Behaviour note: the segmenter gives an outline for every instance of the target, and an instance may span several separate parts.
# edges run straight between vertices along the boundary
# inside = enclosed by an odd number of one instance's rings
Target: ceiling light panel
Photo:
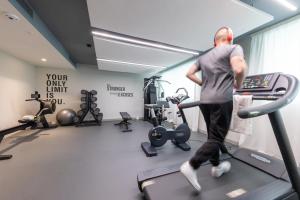
[[[199,55],[199,51],[183,48],[168,44],[164,44],[159,42],[147,40],[126,35],[124,35],[104,30],[93,30],[92,33],[95,37],[97,37],[114,41],[117,41],[130,44],[143,46],[144,47],[154,48],[167,51],[177,52],[179,53],[190,54],[195,56]]]
[[[105,62],[118,64],[129,65],[137,66],[147,68],[164,68],[167,66],[158,66],[145,64],[137,63],[123,61],[117,60],[111,60],[107,59],[97,58],[97,61],[100,61]]]
[[[121,72],[134,73],[138,74],[148,72],[146,71],[161,69],[159,68],[151,68],[143,66],[139,66],[128,64],[113,62],[109,62],[101,60],[97,60],[98,64],[98,68],[99,70],[112,71]]]
[[[162,50],[137,46],[131,44],[118,42],[114,41],[114,42],[97,38],[98,37],[94,37],[94,40],[96,55],[97,58],[102,58],[112,60],[118,60],[126,62],[135,63],[141,63],[146,65],[159,66],[165,66],[169,67],[193,56],[189,54],[184,54],[175,52],[163,51]]]
[[[275,0],[276,2],[288,9],[292,11],[296,11],[298,8],[294,5],[288,1],[286,0]]]

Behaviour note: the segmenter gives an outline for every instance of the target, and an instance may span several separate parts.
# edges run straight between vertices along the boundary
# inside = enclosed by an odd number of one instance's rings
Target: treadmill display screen
[[[264,74],[262,75],[250,76],[246,77],[243,83],[242,89],[255,89],[262,88],[260,89],[266,88],[270,88],[270,85],[273,78],[274,74]]]

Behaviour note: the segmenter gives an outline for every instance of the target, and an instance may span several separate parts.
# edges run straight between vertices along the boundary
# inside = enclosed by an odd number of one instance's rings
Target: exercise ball
[[[73,125],[74,123],[74,119],[76,116],[76,112],[74,110],[70,109],[64,109],[60,110],[57,114],[56,117],[57,122],[62,126],[64,126]]]

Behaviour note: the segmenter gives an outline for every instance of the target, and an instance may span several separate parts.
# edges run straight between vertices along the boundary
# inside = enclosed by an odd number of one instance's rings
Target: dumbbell
[[[98,121],[102,121],[103,115],[102,113],[99,113],[96,118],[97,118]]]
[[[78,123],[79,121],[79,117],[75,116],[73,119],[74,123]]]
[[[84,110],[81,110],[77,111],[77,116],[81,117],[86,111]]]
[[[97,91],[93,90],[92,90],[89,92],[93,95],[97,95]]]
[[[100,113],[100,109],[98,108],[94,108],[96,109],[92,109],[92,112],[96,115],[98,115]]]
[[[86,90],[81,90],[81,94],[86,94],[87,96],[88,92],[87,90]]]
[[[97,101],[97,97],[91,97],[90,100],[91,98],[91,102],[96,102]]]
[[[80,103],[80,107],[82,110],[87,109],[88,105],[86,103],[82,103],[81,105]]]
[[[86,97],[81,97],[81,101],[84,102],[86,102],[88,98]]]
[[[86,97],[81,97],[81,101],[83,102],[87,102],[88,98]],[[97,101],[97,97],[92,97],[89,99],[93,102],[96,102]]]
[[[96,109],[97,108],[97,104],[95,103],[91,103],[91,107],[92,109]]]

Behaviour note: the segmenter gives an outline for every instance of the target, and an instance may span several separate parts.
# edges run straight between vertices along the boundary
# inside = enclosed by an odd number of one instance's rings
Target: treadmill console
[[[253,99],[270,100],[275,100],[284,95],[287,88],[287,84],[284,80],[280,78],[280,73],[269,73],[267,74],[263,74],[247,76],[244,81],[242,86],[240,89],[236,90],[236,94],[243,95],[253,95]]]
[[[241,89],[237,90],[238,92],[255,91],[271,91],[273,88],[280,74],[278,73],[271,73],[269,74],[264,74],[249,76],[246,77],[244,81]]]

